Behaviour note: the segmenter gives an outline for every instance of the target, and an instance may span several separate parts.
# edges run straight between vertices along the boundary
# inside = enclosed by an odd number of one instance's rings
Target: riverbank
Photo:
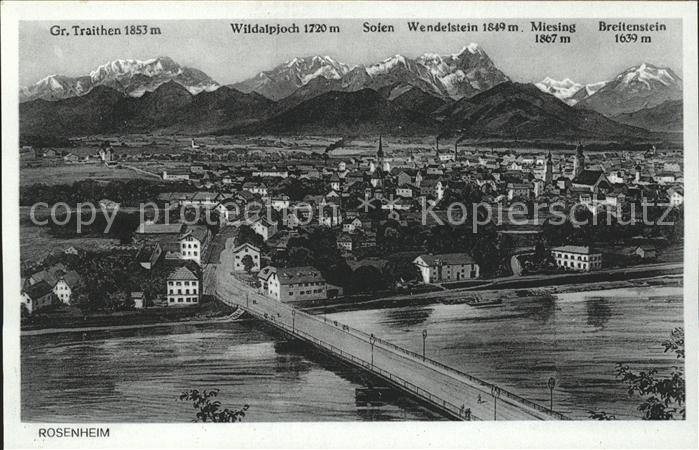
[[[458,289],[420,294],[408,294],[362,300],[343,298],[321,301],[300,302],[294,305],[303,311],[313,314],[327,314],[364,309],[379,309],[406,306],[418,306],[436,303],[451,304],[465,304],[477,299],[482,302],[488,303],[493,301],[536,296],[547,296],[566,293],[653,286],[683,286],[683,274],[654,275],[643,278],[637,278],[625,280],[582,283],[574,283],[551,286],[503,288],[490,284],[480,289]]]
[[[236,314],[237,309],[223,303],[215,299],[208,299],[198,306],[190,307],[162,307],[107,313],[93,313],[84,315],[76,308],[68,308],[40,314],[23,320],[21,324],[21,336],[65,332],[138,328],[182,324],[195,324],[215,322],[230,320],[231,316]]]

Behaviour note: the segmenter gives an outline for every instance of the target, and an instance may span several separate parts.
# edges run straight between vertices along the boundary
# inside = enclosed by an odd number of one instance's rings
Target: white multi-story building
[[[196,275],[187,268],[183,266],[178,268],[169,275],[167,281],[167,306],[190,306],[198,304],[200,295],[199,286],[199,281]]]
[[[282,302],[302,300],[323,299],[327,297],[327,284],[321,273],[315,268],[308,266],[302,267],[269,269],[264,276],[268,276],[266,281],[267,289],[266,294],[270,297]]]
[[[418,256],[413,262],[417,267],[420,272],[423,283],[429,283],[456,281],[468,279],[474,279],[479,277],[479,266],[468,254],[462,253],[450,253],[452,254],[424,255]]]
[[[53,289],[53,292],[60,301],[65,304],[70,304],[71,298],[74,291],[80,283],[80,277],[76,271],[69,271],[60,277]]]
[[[260,249],[248,243],[244,243],[233,249],[234,261],[234,270],[238,272],[246,271],[244,260],[246,256],[249,256],[252,263],[250,270],[252,272],[256,272],[260,270]]]
[[[589,246],[576,246],[569,245],[565,246],[555,247],[551,249],[551,253],[555,260],[557,266],[565,269],[577,271],[583,271],[587,272],[601,269],[602,265],[602,254],[591,250]]]
[[[201,265],[202,254],[205,252],[209,242],[210,237],[210,233],[205,226],[198,226],[194,225],[179,238],[180,256],[181,259],[194,261],[198,264]]]

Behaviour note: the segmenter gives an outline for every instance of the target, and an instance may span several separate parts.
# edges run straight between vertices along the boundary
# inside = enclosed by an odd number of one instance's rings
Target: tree
[[[636,372],[627,365],[618,362],[616,376],[628,385],[627,391],[630,396],[639,395],[642,401],[637,409],[642,412],[642,420],[670,420],[678,417],[684,420],[686,416],[685,405],[685,382],[683,366],[679,367],[675,366],[667,376],[663,377],[659,376],[657,369],[653,368],[643,371]],[[669,338],[662,343],[665,352],[671,351],[676,354],[676,358],[684,363],[684,328],[678,327],[673,330]],[[615,416],[602,412],[590,412],[589,418],[600,420],[613,420]]]
[[[236,236],[235,241],[236,246],[248,243],[261,249],[264,244],[264,238],[260,235],[255,232],[250,226],[246,225],[241,225]]]
[[[254,267],[254,263],[251,255],[245,255],[242,260],[242,263],[246,272],[249,274],[252,272],[252,268]]]
[[[191,401],[194,408],[198,410],[196,414],[195,422],[240,422],[244,418],[249,407],[246,403],[241,409],[233,410],[227,408],[221,409],[221,401],[213,400],[219,393],[219,389],[198,391],[197,389],[183,392],[179,397],[179,401]]]
[[[287,265],[291,267],[297,267],[304,266],[313,265],[314,262],[313,257],[313,253],[308,248],[299,246],[300,247],[290,247],[288,254]]]

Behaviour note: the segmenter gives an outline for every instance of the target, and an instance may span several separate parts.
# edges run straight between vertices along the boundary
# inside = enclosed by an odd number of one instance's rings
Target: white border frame
[[[685,167],[685,211],[695,211],[699,192],[697,178],[699,148],[697,142],[697,23],[695,2],[322,2],[96,2],[55,2],[17,3],[5,1],[0,7],[2,11],[2,235],[4,284],[3,321],[4,415],[5,445],[9,448],[185,448],[189,447],[292,448],[414,448],[418,447],[585,448],[697,448],[697,302],[698,250],[697,215],[685,213],[685,255],[684,274],[687,394],[687,421],[659,422],[489,422],[451,423],[412,422],[390,423],[242,423],[228,427],[210,424],[93,424],[110,427],[110,439],[39,439],[37,431],[41,424],[20,422],[19,301],[19,224],[17,210],[19,185],[18,144],[18,28],[20,20],[100,20],[234,19],[391,18],[601,18],[683,18],[683,51]]]

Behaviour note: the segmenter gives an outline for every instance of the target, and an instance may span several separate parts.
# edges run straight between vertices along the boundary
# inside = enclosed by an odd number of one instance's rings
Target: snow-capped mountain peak
[[[314,55],[316,56],[295,57],[278,65],[272,69],[258,73],[255,77],[242,82],[234,84],[231,86],[244,92],[257,92],[273,100],[278,100],[289,95],[299,88],[308,84],[311,80],[321,77],[332,80],[339,80],[353,68],[328,56]]]
[[[635,66],[628,68],[609,81],[587,90],[589,94],[580,100],[578,106],[588,108],[609,116],[615,116],[620,114],[633,112],[657,106],[667,101],[681,100],[683,96],[682,91],[682,79],[669,68],[644,62]]]
[[[443,55],[435,53],[426,53],[414,59],[400,54],[396,54],[376,63],[351,67],[326,56],[316,56],[292,59],[268,71],[261,72],[249,79],[231,86],[244,92],[255,91],[273,100],[280,100],[288,96],[314,79],[322,77],[328,80],[341,80],[335,85],[321,83],[326,90],[330,88],[337,90],[357,90],[369,87],[374,89],[398,83],[410,85],[437,96],[458,99],[471,96],[508,79],[492,62],[485,52],[474,42],[463,47],[458,53]]]
[[[664,67],[660,67],[647,63],[643,63],[639,65],[629,68],[617,76],[618,80],[627,85],[638,82],[640,86],[648,89],[652,89],[654,83],[659,83],[665,86],[681,86],[681,80],[671,69]]]
[[[106,86],[128,95],[136,97],[143,95],[146,91],[153,91],[162,84],[171,81],[177,82],[187,89],[191,94],[196,94],[202,91],[211,91],[216,89],[220,86],[207,75],[199,70],[181,66],[168,57],[159,57],[145,60],[127,59],[119,59],[102,64],[85,76],[71,77],[56,75],[49,76],[28,87],[20,88],[20,101],[26,101],[39,98],[49,100],[56,100],[85,94],[97,86]]]
[[[577,102],[572,97],[582,89],[583,85],[566,78],[560,81],[547,76],[542,81],[535,83],[536,87],[540,89],[543,92],[553,95],[559,99],[571,105]]]
[[[451,55],[453,58],[457,58],[467,52],[471,54],[482,53],[483,53],[483,51],[477,43],[470,43],[462,48],[459,52],[456,53]]]

